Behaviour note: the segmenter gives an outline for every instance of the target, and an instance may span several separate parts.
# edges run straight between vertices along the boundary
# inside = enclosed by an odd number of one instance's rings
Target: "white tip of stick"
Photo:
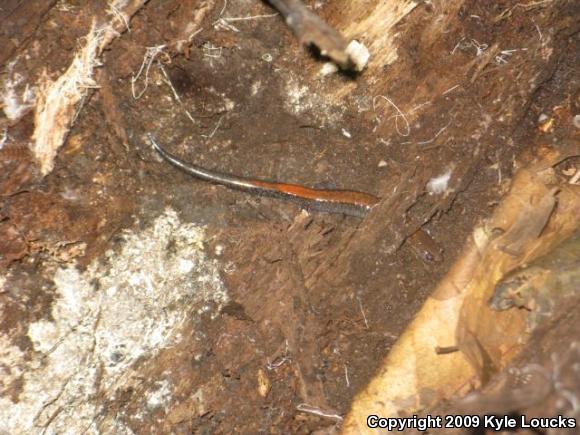
[[[351,59],[354,65],[354,69],[359,72],[364,70],[370,58],[370,53],[367,47],[363,44],[353,39],[346,48],[346,52]]]

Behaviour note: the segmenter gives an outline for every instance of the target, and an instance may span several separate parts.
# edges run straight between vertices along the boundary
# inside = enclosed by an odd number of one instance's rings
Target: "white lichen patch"
[[[308,87],[305,85],[301,85],[295,80],[292,79],[287,82],[286,92],[287,94],[287,108],[292,112],[296,114],[300,114],[304,111],[313,107],[313,103],[309,99],[308,97],[310,94]]]
[[[426,187],[429,194],[440,194],[448,192],[449,183],[453,170],[454,169],[449,169],[440,175],[432,178],[429,180]]]
[[[119,252],[108,251],[104,260],[94,262],[83,272],[71,266],[57,270],[54,276],[55,295],[50,318],[29,325],[28,334],[35,351],[25,355],[0,335],[0,374],[2,391],[17,379],[22,386],[16,403],[9,395],[0,394],[0,434],[58,433],[63,434],[83,433],[92,434],[101,433],[99,427],[125,427],[120,433],[131,433],[122,423],[113,421],[99,405],[115,398],[116,393],[140,376],[135,362],[153,359],[161,350],[172,346],[181,338],[180,333],[187,319],[193,315],[193,307],[206,312],[215,307],[217,311],[228,297],[220,280],[216,263],[207,259],[203,249],[204,229],[193,224],[182,223],[174,211],[168,210],[155,221],[151,227],[140,232],[127,232]],[[146,401],[147,408],[157,408],[170,402],[171,385],[160,380],[158,390],[154,391]]]
[[[169,404],[171,400],[172,396],[171,383],[166,379],[165,379],[157,383],[158,388],[155,390],[150,392],[147,398],[147,405],[148,409],[153,410],[163,408]]]
[[[5,115],[10,121],[15,121],[22,117],[26,112],[34,103],[35,95],[32,87],[26,83],[24,77],[20,74],[13,71],[17,61],[16,60],[9,63],[7,67],[7,74],[0,91],[0,102]]]
[[[308,113],[313,115],[323,124],[339,122],[345,109],[344,105],[339,106],[334,104],[328,99],[328,95],[324,96],[311,88],[292,75],[285,76],[285,97],[284,101],[285,109],[290,113],[297,115]]]

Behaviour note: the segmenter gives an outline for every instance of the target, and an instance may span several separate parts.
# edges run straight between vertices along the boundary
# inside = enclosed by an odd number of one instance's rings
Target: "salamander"
[[[292,200],[296,201],[302,206],[308,209],[332,213],[340,213],[361,218],[365,217],[374,206],[379,202],[379,198],[370,194],[351,190],[329,190],[315,189],[293,184],[272,182],[223,173],[186,162],[167,151],[156,142],[150,133],[148,137],[152,145],[161,156],[170,163],[181,170],[197,178],[235,189],[266,196]]]

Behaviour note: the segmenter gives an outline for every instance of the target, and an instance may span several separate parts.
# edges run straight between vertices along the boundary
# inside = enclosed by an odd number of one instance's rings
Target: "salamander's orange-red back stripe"
[[[345,203],[351,203],[368,207],[373,207],[379,202],[379,198],[369,194],[357,191],[341,190],[320,190],[298,185],[282,183],[272,183],[259,180],[252,180],[252,182],[258,186],[278,190],[279,192],[298,197],[303,199]]]

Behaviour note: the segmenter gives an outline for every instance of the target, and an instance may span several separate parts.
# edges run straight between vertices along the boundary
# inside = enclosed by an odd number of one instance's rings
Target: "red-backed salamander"
[[[232,188],[266,196],[288,199],[296,201],[306,208],[331,213],[339,213],[362,218],[379,202],[379,198],[367,193],[345,190],[320,190],[292,184],[271,182],[222,173],[188,163],[169,153],[156,142],[152,135],[148,134],[148,137],[156,151],[167,161],[183,171],[197,178]]]

